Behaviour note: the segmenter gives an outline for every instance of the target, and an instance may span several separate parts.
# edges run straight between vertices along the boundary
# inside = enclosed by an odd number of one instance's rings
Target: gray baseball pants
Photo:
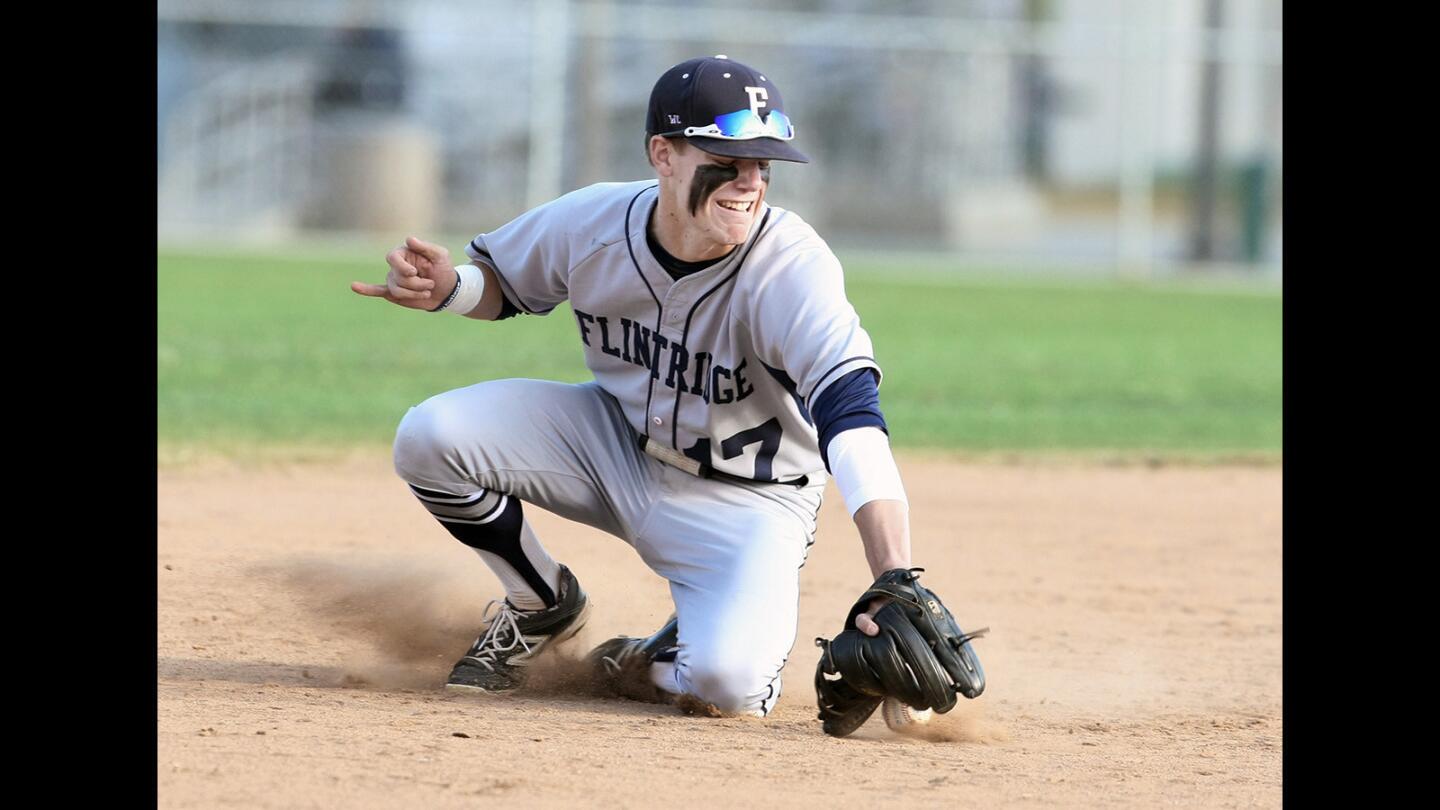
[[[630,544],[651,569],[668,581],[678,618],[680,651],[674,663],[654,663],[651,678],[666,691],[695,696],[726,711],[766,716],[780,695],[782,669],[795,642],[798,616],[798,575],[813,537],[826,476],[816,475],[806,487],[741,483],[696,477],[643,453],[617,401],[595,383],[572,384],[507,378],[442,393],[409,410],[397,429],[394,464],[400,477],[412,485],[462,496],[491,489],[613,535]]]

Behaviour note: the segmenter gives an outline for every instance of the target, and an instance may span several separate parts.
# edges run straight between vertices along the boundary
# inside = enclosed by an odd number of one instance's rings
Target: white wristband
[[[877,427],[867,426],[843,431],[832,438],[826,451],[831,470],[846,506],[851,516],[868,502],[881,499],[896,500],[909,503],[885,433]]]
[[[485,280],[481,269],[473,264],[465,264],[454,267],[457,274],[457,286],[448,304],[441,309],[464,316],[473,311],[479,304],[484,290]]]

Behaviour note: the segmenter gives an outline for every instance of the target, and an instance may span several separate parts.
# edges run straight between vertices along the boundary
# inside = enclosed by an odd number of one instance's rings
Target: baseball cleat
[[[669,703],[677,697],[653,684],[649,676],[650,665],[658,661],[674,661],[678,650],[678,618],[673,612],[666,623],[651,636],[640,638],[620,636],[604,642],[591,651],[587,657],[596,687],[612,695],[648,702]]]
[[[584,626],[589,614],[588,598],[569,569],[561,565],[560,599],[555,606],[541,610],[526,612],[519,611],[506,600],[493,600],[485,610],[485,629],[466,654],[456,663],[445,685],[446,690],[474,692],[500,692],[513,690],[523,683],[526,667],[542,652],[572,637]]]

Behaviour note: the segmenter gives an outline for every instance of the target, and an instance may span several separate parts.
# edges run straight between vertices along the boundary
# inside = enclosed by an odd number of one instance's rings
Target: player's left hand
[[[918,710],[931,710],[943,714],[953,709],[958,697],[977,698],[985,688],[984,674],[969,642],[987,632],[963,633],[937,595],[918,582],[919,568],[898,568],[885,571],[852,607],[844,629],[833,641],[818,637],[815,642],[824,650],[817,664],[815,684],[819,714],[825,733],[844,737],[858,728],[886,698],[893,698]]]
[[[880,631],[879,625],[874,621],[874,615],[889,601],[889,597],[877,597],[869,603],[867,611],[857,615],[855,622],[857,628],[867,636],[876,636]]]

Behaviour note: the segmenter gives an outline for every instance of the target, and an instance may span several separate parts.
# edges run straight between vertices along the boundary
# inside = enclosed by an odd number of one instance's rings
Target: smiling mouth
[[[747,201],[743,202],[737,201],[727,201],[717,200],[716,204],[725,209],[740,212],[750,212],[753,206],[753,201]]]

